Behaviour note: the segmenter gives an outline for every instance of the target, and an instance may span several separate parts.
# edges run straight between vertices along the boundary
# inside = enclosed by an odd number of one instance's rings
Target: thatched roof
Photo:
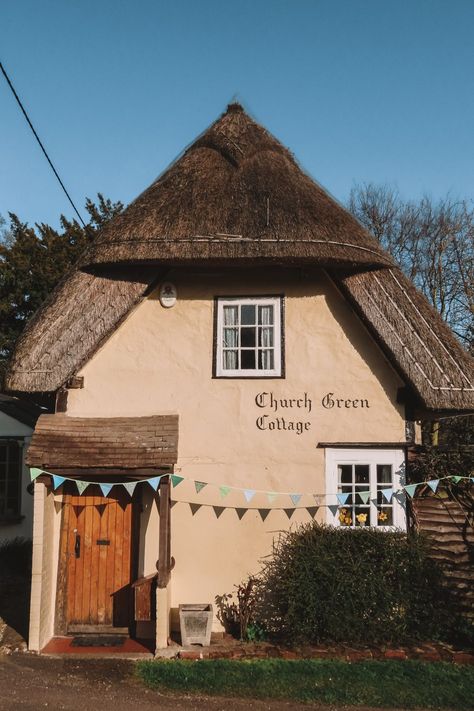
[[[118,216],[106,226],[83,261],[83,266],[124,263],[184,263],[241,261],[263,263],[308,263],[326,265],[392,265],[392,261],[375,240],[360,224],[301,169],[287,149],[245,113],[239,104],[232,104],[222,116],[190,146],[174,164]]]
[[[28,325],[17,345],[6,380],[6,387],[13,392],[54,392],[82,367],[138,303],[146,297],[156,280],[171,264],[192,266],[204,262],[210,266],[223,264],[235,268],[265,263],[289,266],[308,263],[328,268],[332,277],[424,408],[449,411],[474,410],[473,364],[442,319],[399,270],[374,239],[349,214],[301,171],[287,150],[235,105],[195,142],[167,172],[104,229],[90,253],[73,273],[66,277]],[[238,230],[242,238],[215,236],[218,232]],[[267,197],[269,201],[268,226],[267,221]]]

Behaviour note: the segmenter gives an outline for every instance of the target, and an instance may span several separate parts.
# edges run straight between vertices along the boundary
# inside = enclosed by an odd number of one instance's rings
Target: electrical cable
[[[85,229],[86,225],[74,203],[60,177],[50,158],[37,133],[9,77],[2,63],[0,61],[0,69],[4,76],[25,118],[37,141],[51,168],[67,198],[79,219],[80,222]]]

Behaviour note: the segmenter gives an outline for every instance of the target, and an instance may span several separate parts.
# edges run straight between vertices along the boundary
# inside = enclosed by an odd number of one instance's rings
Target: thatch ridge
[[[264,128],[251,119],[238,104],[232,104],[221,117],[193,142],[175,162],[119,215],[106,225],[83,260],[82,265],[90,268],[102,264],[135,263],[164,263],[183,264],[198,261],[221,263],[227,260],[260,263],[289,261],[325,265],[392,266],[393,261],[372,236],[326,191],[301,169],[290,152]]]

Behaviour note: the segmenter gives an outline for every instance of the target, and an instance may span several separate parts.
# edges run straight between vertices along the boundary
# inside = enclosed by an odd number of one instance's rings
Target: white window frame
[[[369,465],[369,482],[370,496],[369,501],[370,509],[370,524],[381,530],[406,529],[406,496],[403,491],[392,498],[393,508],[393,524],[388,526],[374,524],[377,520],[377,507],[376,503],[377,489],[377,478],[376,469],[377,465],[392,465],[392,486],[395,491],[399,490],[406,482],[405,473],[405,449],[385,449],[327,448],[325,453],[326,487],[327,494],[326,499],[327,509],[326,522],[331,525],[340,526],[339,516],[335,509],[331,511],[330,507],[338,506],[343,509],[337,498],[338,488],[338,465],[348,464],[357,465]]]
[[[216,306],[217,312],[215,342],[215,376],[221,378],[227,378],[246,377],[251,378],[282,377],[282,296],[255,296],[253,297],[216,297]],[[224,321],[223,314],[225,306],[234,306],[236,305],[273,306],[274,310],[274,345],[273,349],[274,355],[274,369],[223,369],[223,335]],[[239,342],[239,351],[241,347]]]

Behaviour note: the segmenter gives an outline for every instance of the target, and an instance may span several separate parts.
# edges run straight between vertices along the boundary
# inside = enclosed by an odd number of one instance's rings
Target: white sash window
[[[405,483],[405,457],[403,449],[337,449],[327,448],[326,453],[327,522],[333,525],[350,527],[371,526],[381,528],[406,528],[405,497],[404,493],[398,491]],[[392,490],[394,495],[389,497]]]
[[[282,318],[281,297],[220,297],[216,300],[217,306],[217,323],[215,363],[215,373],[217,377],[280,377],[282,373]]]

